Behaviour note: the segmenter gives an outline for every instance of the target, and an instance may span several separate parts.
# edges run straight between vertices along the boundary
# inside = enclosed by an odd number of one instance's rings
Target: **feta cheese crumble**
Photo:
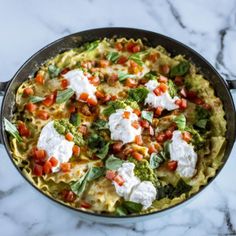
[[[169,147],[170,153],[170,159],[173,160],[178,161],[178,165],[176,170],[182,178],[183,177],[192,177],[195,175],[196,171],[195,166],[196,168],[197,159],[197,155],[194,150],[193,146],[182,139],[182,136],[181,131],[173,131],[172,141]]]
[[[53,156],[54,157],[58,160],[58,164],[57,166],[52,168],[52,172],[58,172],[60,169],[60,163],[68,162],[72,155],[72,149],[74,145],[74,142],[73,142],[66,140],[64,136],[58,133],[54,127],[54,123],[55,122],[51,121],[45,125],[41,131],[38,141],[37,146],[38,149],[42,149],[46,151],[48,158],[48,159]]]
[[[89,81],[87,76],[85,76],[83,71],[79,69],[74,69],[76,70],[72,70],[63,75],[64,78],[68,80],[69,83],[68,88],[70,88],[74,91],[75,91],[77,99],[79,99],[79,98],[82,93],[86,93],[88,94],[88,98],[91,98],[97,101],[95,93],[96,91],[96,87],[92,84]]]
[[[148,89],[150,91],[147,96],[145,100],[145,104],[147,104],[155,108],[160,107],[161,107],[170,111],[178,108],[178,105],[175,104],[176,100],[180,99],[176,96],[173,99],[170,95],[168,91],[168,90],[160,95],[161,96],[156,96],[154,92],[152,91],[160,84],[155,80],[149,80],[145,85]]]
[[[123,142],[124,144],[135,141],[133,140],[136,138],[134,137],[141,134],[141,127],[140,127],[137,129],[132,126],[132,124],[134,121],[138,121],[138,116],[134,113],[133,113],[131,108],[126,108],[128,109],[120,109],[116,110],[116,112],[110,115],[108,124],[111,132],[111,139],[114,140],[119,140]],[[124,112],[130,112],[130,115],[128,119],[123,117]]]

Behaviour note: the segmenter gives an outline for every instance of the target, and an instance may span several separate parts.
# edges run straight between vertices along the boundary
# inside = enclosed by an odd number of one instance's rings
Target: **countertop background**
[[[236,0],[184,0],[180,1],[128,0],[111,1],[107,0],[94,0],[82,1],[74,0],[68,1],[62,0],[40,1],[20,0],[0,0],[0,81],[6,81],[10,79],[25,60],[42,47],[51,42],[66,35],[91,28],[113,26],[136,27],[161,33],[174,38],[188,45],[204,56],[225,78],[236,79]],[[0,236],[7,236],[56,236],[93,235],[100,236],[113,235],[196,235],[236,235],[236,187],[235,183],[236,177],[236,151],[235,147],[225,167],[213,183],[186,207],[175,211],[168,215],[149,221],[125,225],[109,225],[83,221],[73,212],[54,204],[34,190],[24,180],[11,163],[2,145],[0,145]]]

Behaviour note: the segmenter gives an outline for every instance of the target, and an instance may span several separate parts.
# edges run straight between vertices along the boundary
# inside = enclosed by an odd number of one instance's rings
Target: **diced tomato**
[[[161,132],[156,136],[157,143],[158,142],[164,142],[166,140],[166,136],[165,133]]]
[[[91,205],[87,202],[83,201],[80,203],[80,207],[87,209],[91,208]]]
[[[148,60],[152,61],[154,63],[157,61],[160,56],[160,54],[158,53],[150,53],[148,56]]]
[[[102,102],[106,103],[110,101],[113,96],[109,95],[111,94],[106,94],[102,100]]]
[[[61,86],[64,90],[65,89],[68,87],[69,83],[70,82],[66,79],[63,79],[61,82]]]
[[[88,133],[88,129],[86,125],[81,125],[78,130],[78,131],[84,135],[86,135]]]
[[[150,144],[148,148],[149,155],[150,154],[156,152],[157,152],[157,150],[153,144]]]
[[[115,178],[116,174],[116,172],[112,170],[107,170],[106,173],[106,178],[110,180],[113,180]]]
[[[135,150],[132,154],[133,158],[134,158],[139,161],[143,159],[143,155],[136,151]]]
[[[25,137],[29,137],[30,135],[30,130],[29,130],[24,122],[20,121],[18,124],[18,130],[20,135]]]
[[[197,93],[194,91],[186,91],[187,98],[191,100],[197,98]]]
[[[122,142],[117,142],[113,144],[112,147],[113,151],[117,153],[121,151],[123,144]]]
[[[115,47],[118,51],[122,51],[123,49],[123,45],[121,43],[117,43],[116,42]]]
[[[184,84],[184,78],[181,76],[176,76],[174,80],[175,84],[178,86],[180,86]]]
[[[135,45],[132,49],[133,53],[136,53],[140,51],[140,45]]]
[[[62,193],[63,200],[66,202],[74,202],[76,198],[76,196],[74,192],[69,190],[63,190]]]
[[[182,134],[182,139],[187,142],[190,142],[192,137],[191,138],[191,134],[187,131],[184,131]]]
[[[124,149],[123,152],[124,155],[127,156],[131,154],[133,153],[131,152],[135,151],[131,148],[128,147]]]
[[[203,108],[207,110],[211,110],[211,105],[210,105],[206,103],[205,102],[202,106]]]
[[[123,185],[125,181],[122,176],[118,175],[116,175],[114,179],[115,182],[120,186],[122,186]]]
[[[172,161],[168,161],[167,166],[167,168],[171,171],[175,171],[177,168],[178,162],[174,160],[170,160]]]
[[[46,161],[43,166],[43,171],[46,175],[47,174],[51,173],[52,169],[52,165],[50,161]]]
[[[137,45],[136,44],[132,42],[128,42],[126,45],[126,50],[130,52],[133,52],[133,48]]]
[[[54,104],[55,98],[54,99],[54,94],[53,94],[46,96],[44,100],[42,102],[44,105],[48,107]]]
[[[180,109],[183,110],[187,108],[187,100],[183,98],[181,99],[179,99],[175,101],[175,104],[179,106]]]
[[[150,136],[154,136],[154,130],[152,126],[150,124],[149,129],[149,134]]]
[[[138,129],[140,126],[139,122],[136,120],[132,122],[132,126],[136,129]]]
[[[102,91],[98,91],[98,89],[95,93],[95,94],[98,99],[102,99],[106,96],[105,95]]]
[[[45,150],[41,149],[36,149],[34,152],[34,156],[35,154],[34,158],[39,161],[44,161],[46,157],[46,153]]]
[[[136,81],[134,79],[128,78],[125,80],[125,86],[129,87],[130,88],[135,88],[137,85]]]
[[[59,73],[62,75],[66,74],[70,69],[69,68],[65,68]]]
[[[161,74],[162,73],[166,75],[169,74],[170,70],[170,66],[166,64],[162,65],[160,67]]]
[[[127,58],[126,56],[120,56],[120,57],[117,61],[118,64],[122,64],[122,65],[126,63],[128,59]]]
[[[42,166],[38,164],[34,164],[33,170],[33,174],[40,177],[41,176],[43,175],[43,167]]]
[[[89,94],[87,93],[81,93],[79,97],[80,100],[87,101],[87,100],[89,96]]]
[[[134,113],[138,116],[141,116],[141,111],[138,109],[134,109],[133,112]]]
[[[46,120],[50,117],[49,116],[48,112],[47,112],[43,110],[38,110],[40,111],[37,111],[36,115],[39,119]]]
[[[168,129],[168,130],[165,131],[165,135],[167,139],[171,139],[173,134],[173,132],[172,131]]]
[[[135,61],[131,60],[130,63],[130,67],[134,68],[138,67],[138,65]]]
[[[33,104],[35,103],[30,102],[26,104],[25,107],[26,110],[32,113],[34,111],[37,109],[37,105]]]
[[[58,160],[54,157],[52,156],[49,160],[50,164],[51,162],[52,167],[56,167],[58,164]]]
[[[196,104],[199,105],[203,105],[204,103],[204,101],[200,98],[196,98],[192,101]]]
[[[108,77],[107,82],[108,84],[113,86],[116,81],[118,81],[118,75],[116,74],[112,74]]]
[[[148,121],[143,119],[141,119],[140,122],[141,127],[145,128],[149,128],[149,124],[150,125]]]
[[[168,87],[165,83],[160,83],[159,87],[160,91],[164,93],[165,92],[167,91]]]
[[[158,116],[160,116],[163,110],[163,108],[159,106],[155,109],[155,114]]]
[[[187,97],[187,93],[185,88],[182,88],[180,91],[181,96],[185,98]]]
[[[142,145],[143,143],[142,136],[141,135],[137,135],[136,137],[135,135],[135,139],[134,142],[138,145]]]
[[[44,77],[42,75],[38,74],[37,74],[35,78],[36,83],[43,85],[44,83]]]
[[[23,91],[23,95],[26,96],[30,96],[34,94],[34,93],[33,89],[28,87],[29,88],[25,88]]]
[[[107,60],[102,60],[104,59],[100,60],[100,66],[103,68],[107,68],[105,67],[109,66],[109,61]]]
[[[88,78],[89,82],[94,85],[96,86],[99,85],[100,81],[99,77],[97,76],[92,76]]]
[[[62,163],[61,162],[60,167],[63,173],[64,172],[69,172],[71,169],[71,163]]]
[[[112,95],[111,98],[112,101],[114,101],[118,98],[117,97],[116,95]]]
[[[73,155],[78,156],[79,156],[80,152],[80,147],[78,145],[74,145],[72,151],[73,151]]]
[[[74,113],[76,110],[76,106],[72,104],[70,104],[68,109],[70,113]]]
[[[153,91],[154,92],[156,96],[160,96],[162,93],[159,87],[160,86],[156,87]]]
[[[69,141],[73,141],[73,137],[74,138],[72,134],[71,133],[67,133],[65,136],[65,138]]]
[[[96,102],[98,101],[92,98],[88,98],[87,101],[88,104],[92,106],[96,106],[98,102]]]
[[[128,111],[124,111],[123,115],[122,115],[124,119],[129,119],[130,117],[130,112]]]
[[[161,83],[167,83],[168,80],[167,77],[160,75],[159,80],[157,80]]]

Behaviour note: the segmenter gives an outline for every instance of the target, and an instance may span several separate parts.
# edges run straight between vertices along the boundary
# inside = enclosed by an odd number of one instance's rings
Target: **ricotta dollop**
[[[152,91],[160,84],[155,80],[150,80],[144,85],[148,88],[149,92],[145,100],[145,104],[147,104],[155,108],[160,107],[161,107],[170,111],[178,108],[178,105],[175,104],[175,101],[179,99],[176,95],[173,99],[170,95],[168,91],[168,90],[160,95],[161,96],[156,96],[156,94]]]
[[[45,125],[41,131],[38,141],[37,146],[38,149],[42,149],[46,151],[48,159],[53,156],[54,157],[58,160],[58,162],[57,166],[52,168],[52,172],[56,172],[60,170],[60,163],[68,162],[72,155],[72,149],[74,145],[74,142],[73,142],[66,140],[64,136],[58,133],[54,127],[54,123],[55,122],[51,121]]]
[[[136,138],[134,137],[141,134],[141,127],[137,128],[137,129],[132,126],[132,124],[134,121],[138,121],[138,116],[134,113],[133,113],[131,108],[126,108],[128,109],[120,109],[116,110],[116,112],[110,115],[108,124],[111,132],[111,139],[115,140],[119,140],[123,142],[124,144],[135,141],[133,140]],[[125,111],[128,112],[130,112],[130,115],[128,119],[123,117],[123,115]]]
[[[124,180],[125,181],[123,185],[119,186],[115,181],[113,181],[114,187],[115,185],[116,192],[119,196],[124,197],[125,200],[127,200],[142,204],[143,205],[143,209],[146,209],[150,207],[152,203],[156,198],[156,193],[157,195],[156,189],[150,181],[142,181],[137,177],[135,176],[134,171],[135,165],[134,163],[126,162],[127,163],[123,163],[121,167],[117,170],[117,174],[121,176]]]
[[[193,146],[182,139],[182,136],[181,131],[175,131],[173,132],[172,141],[169,146],[170,154],[170,159],[173,160],[177,161],[178,163],[176,171],[178,172],[181,177],[192,177],[195,175],[196,171],[195,166],[196,168],[197,159],[197,155],[194,150]]]
[[[76,70],[72,70],[63,75],[64,78],[68,80],[69,83],[68,88],[70,88],[74,91],[75,91],[77,99],[79,99],[79,98],[82,93],[86,93],[88,94],[88,98],[91,98],[97,101],[95,93],[96,91],[96,87],[92,84],[89,81],[87,76],[85,76],[83,71],[79,69],[74,69]]]

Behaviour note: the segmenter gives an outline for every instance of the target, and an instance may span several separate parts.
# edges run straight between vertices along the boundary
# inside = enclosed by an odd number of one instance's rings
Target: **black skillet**
[[[20,84],[26,80],[29,76],[34,74],[43,63],[50,58],[55,56],[60,53],[72,48],[77,47],[86,42],[93,41],[97,39],[117,37],[124,37],[128,38],[143,39],[146,44],[150,46],[162,45],[169,52],[173,55],[181,54],[185,55],[187,59],[194,63],[207,80],[209,80],[215,91],[217,96],[222,100],[226,116],[225,117],[227,121],[227,134],[226,132],[227,143],[225,153],[223,160],[223,164],[217,172],[215,177],[210,180],[208,184],[216,177],[226,162],[231,152],[236,136],[236,123],[235,108],[230,91],[230,89],[236,89],[236,80],[229,81],[225,81],[207,61],[195,51],[183,44],[171,38],[152,32],[144,30],[128,28],[102,28],[98,29],[93,29],[73,34],[60,39],[50,44],[39,51],[26,61],[20,69],[16,73],[10,81],[0,83],[0,92],[3,97],[1,112],[1,143],[4,145],[9,157],[15,166],[25,179],[40,192],[43,193],[38,189],[25,177],[12,159],[8,138],[3,126],[3,116],[10,120],[15,108],[15,93]],[[93,213],[87,213],[80,210],[72,208],[68,206],[67,207],[75,210],[82,217],[86,219],[107,223],[120,223],[135,222],[159,216],[179,206],[183,206],[184,202],[158,212],[139,216],[132,216],[120,217],[105,215],[101,215]],[[201,191],[206,187],[202,187],[200,191],[185,201],[186,202]],[[57,202],[55,199],[51,198],[53,201]]]

